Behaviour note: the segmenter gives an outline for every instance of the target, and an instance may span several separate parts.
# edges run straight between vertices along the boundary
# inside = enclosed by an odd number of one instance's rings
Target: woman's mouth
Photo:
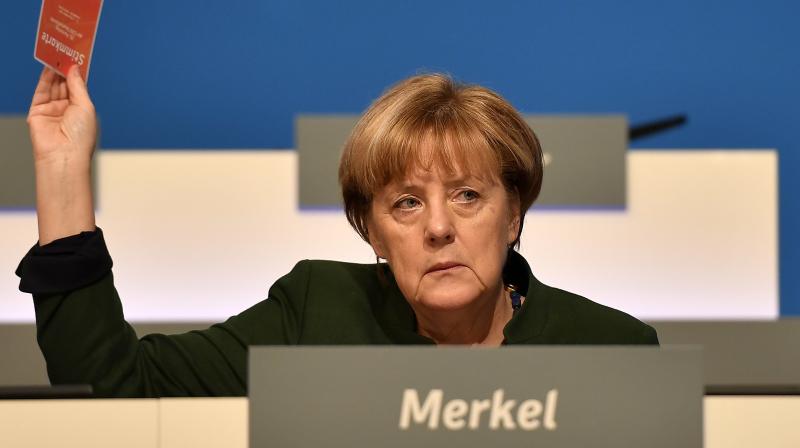
[[[426,273],[445,273],[449,272],[465,266],[461,264],[454,262],[444,262],[438,263],[433,265],[432,267],[428,269]]]

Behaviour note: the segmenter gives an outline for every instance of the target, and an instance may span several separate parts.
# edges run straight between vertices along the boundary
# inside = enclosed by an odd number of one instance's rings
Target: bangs
[[[400,119],[391,126],[386,126],[385,132],[373,134],[373,138],[361,164],[361,169],[357,171],[355,182],[363,188],[360,194],[370,197],[378,190],[392,182],[406,177],[415,170],[438,171],[450,175],[470,176],[485,180],[498,179],[500,162],[489,138],[480,131],[480,123],[474,123],[454,113],[444,114],[440,112],[413,119]]]

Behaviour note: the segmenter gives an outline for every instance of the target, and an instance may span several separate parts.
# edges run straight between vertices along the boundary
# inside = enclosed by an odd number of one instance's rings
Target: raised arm
[[[36,89],[28,117],[35,162],[39,240],[23,259],[17,271],[21,278],[20,289],[33,294],[37,328],[37,339],[47,364],[49,378],[53,384],[91,383],[99,397],[243,395],[246,391],[246,347],[255,344],[287,344],[296,340],[293,321],[296,313],[287,309],[285,297],[305,295],[302,291],[287,296],[278,288],[272,299],[264,301],[228,321],[205,330],[170,336],[148,335],[140,339],[125,320],[111,271],[111,261],[101,231],[96,228],[90,180],[91,160],[96,143],[97,123],[94,107],[77,69],[73,66],[65,80],[48,68],[44,70]]]
[[[95,229],[95,221],[90,178],[91,159],[96,144],[97,124],[95,110],[76,65],[70,69],[67,79],[62,78],[49,68],[45,68],[36,87],[28,117],[28,121],[33,147],[36,178],[36,197],[40,246],[59,238]]]

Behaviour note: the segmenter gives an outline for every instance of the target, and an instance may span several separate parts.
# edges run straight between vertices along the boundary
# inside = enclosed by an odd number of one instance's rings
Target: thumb
[[[67,76],[67,84],[70,101],[80,106],[92,108],[93,106],[89,96],[85,82],[82,78],[79,69],[77,65],[73,65],[69,70]]]

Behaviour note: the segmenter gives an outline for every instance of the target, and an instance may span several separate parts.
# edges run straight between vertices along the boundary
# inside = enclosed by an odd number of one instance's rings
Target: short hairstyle
[[[406,79],[391,87],[368,108],[356,125],[345,144],[339,167],[339,177],[347,220],[364,240],[369,242],[367,223],[373,197],[378,190],[394,180],[403,177],[414,167],[429,169],[433,166],[452,171],[457,168],[473,175],[488,173],[497,176],[508,192],[519,199],[520,228],[514,244],[518,245],[525,214],[538,196],[541,189],[543,173],[542,152],[538,139],[516,110],[498,94],[484,87],[457,83],[450,76],[439,74],[423,74]]]

